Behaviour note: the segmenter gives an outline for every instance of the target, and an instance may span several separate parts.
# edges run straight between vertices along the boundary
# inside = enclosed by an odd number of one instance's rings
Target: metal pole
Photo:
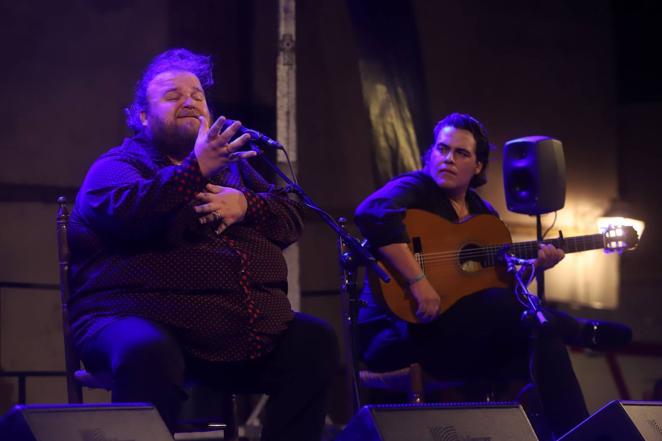
[[[277,83],[276,87],[277,139],[287,148],[295,174],[298,170],[297,159],[296,116],[296,63],[295,40],[296,21],[295,20],[296,4],[295,0],[279,0],[279,48],[276,69]],[[286,249],[284,253],[288,268],[288,296],[294,310],[300,310],[301,298],[300,281],[299,276],[300,272],[299,245],[295,243]],[[284,154],[279,150],[277,160],[279,168],[289,174],[289,168]]]
[[[539,298],[542,305],[546,304],[545,303],[544,269],[538,268],[537,267],[536,272],[537,294]],[[542,229],[541,216],[539,213],[536,217],[536,224],[537,238],[538,242],[542,242],[543,239],[542,234]]]

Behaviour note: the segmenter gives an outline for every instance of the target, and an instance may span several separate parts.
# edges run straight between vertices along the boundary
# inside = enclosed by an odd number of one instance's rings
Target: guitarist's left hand
[[[538,252],[538,256],[535,262],[536,268],[540,268],[544,270],[551,268],[554,266],[566,256],[563,250],[557,248],[550,244],[546,244],[542,243]]]

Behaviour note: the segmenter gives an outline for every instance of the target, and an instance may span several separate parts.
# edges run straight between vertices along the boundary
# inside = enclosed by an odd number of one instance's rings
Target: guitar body
[[[407,211],[404,222],[410,238],[409,246],[427,278],[440,296],[442,313],[465,296],[487,288],[512,286],[513,277],[499,261],[500,251],[507,247],[508,253],[531,259],[537,256],[539,245],[538,241],[512,243],[510,234],[506,227],[497,217],[490,215],[477,215],[459,223],[453,223],[427,211],[412,209]],[[611,251],[619,251],[636,248],[639,240],[636,232],[632,226],[610,226],[604,233],[566,238],[559,234],[559,238],[543,241],[569,253],[602,248]],[[412,323],[418,323],[415,313],[417,306],[405,280],[392,268],[385,263],[379,263],[393,279],[388,283],[384,283],[370,271],[369,276],[369,285],[375,297],[382,300],[385,306],[398,317]]]
[[[416,256],[425,255],[419,261],[428,279],[441,298],[441,312],[445,311],[463,297],[478,291],[492,287],[507,287],[511,285],[512,278],[503,265],[491,265],[472,250],[485,246],[506,244],[511,242],[511,237],[507,228],[497,217],[489,215],[477,215],[459,223],[453,223],[427,211],[412,209],[407,211],[405,222],[410,239],[409,247]],[[369,281],[371,290],[377,299],[381,299],[392,313],[404,320],[414,323],[418,322],[415,313],[417,305],[406,283],[399,274],[382,261],[382,266],[393,279],[386,284],[370,272]]]

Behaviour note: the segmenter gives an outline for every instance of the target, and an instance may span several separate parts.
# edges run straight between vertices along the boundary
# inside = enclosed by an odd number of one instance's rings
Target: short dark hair
[[[477,159],[482,165],[481,172],[473,177],[470,182],[470,187],[475,188],[484,185],[487,181],[486,172],[489,159],[489,154],[492,147],[489,140],[487,131],[481,122],[470,115],[461,113],[453,113],[440,120],[436,125],[433,132],[433,143],[424,153],[422,159],[424,166],[427,166],[432,152],[436,145],[436,141],[439,134],[444,127],[452,127],[466,130],[472,133],[476,141],[476,153]]]
[[[137,133],[141,131],[143,127],[140,119],[140,113],[147,110],[148,106],[147,95],[147,89],[150,82],[158,75],[164,72],[171,71],[183,71],[190,72],[196,75],[205,91],[213,85],[212,65],[210,56],[196,54],[186,49],[178,48],[180,49],[170,49],[156,56],[151,62],[143,73],[141,78],[136,85],[134,95],[133,102],[125,109],[127,126]]]

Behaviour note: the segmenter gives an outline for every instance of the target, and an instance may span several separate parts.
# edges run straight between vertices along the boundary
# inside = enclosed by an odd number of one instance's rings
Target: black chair
[[[110,390],[111,378],[110,373],[91,373],[84,369],[74,346],[70,327],[68,306],[70,298],[69,273],[70,253],[68,238],[69,213],[66,198],[61,196],[57,199],[58,209],[56,222],[61,300],[62,326],[64,341],[67,395],[69,404],[83,404],[83,387]],[[188,431],[193,428],[198,431],[203,430],[223,430],[223,440],[235,441],[239,439],[237,418],[236,399],[235,394],[221,393],[221,413],[226,417],[224,422],[196,421],[183,421],[181,425]],[[194,380],[188,384],[196,386]]]
[[[406,394],[408,398],[409,403],[414,404],[424,403],[426,400],[426,394],[443,389],[462,386],[462,382],[445,381],[441,381],[424,372],[422,366],[418,363],[413,363],[400,369],[384,372],[375,372],[365,369],[359,370],[359,378],[361,387],[369,389],[375,389],[384,390]]]

